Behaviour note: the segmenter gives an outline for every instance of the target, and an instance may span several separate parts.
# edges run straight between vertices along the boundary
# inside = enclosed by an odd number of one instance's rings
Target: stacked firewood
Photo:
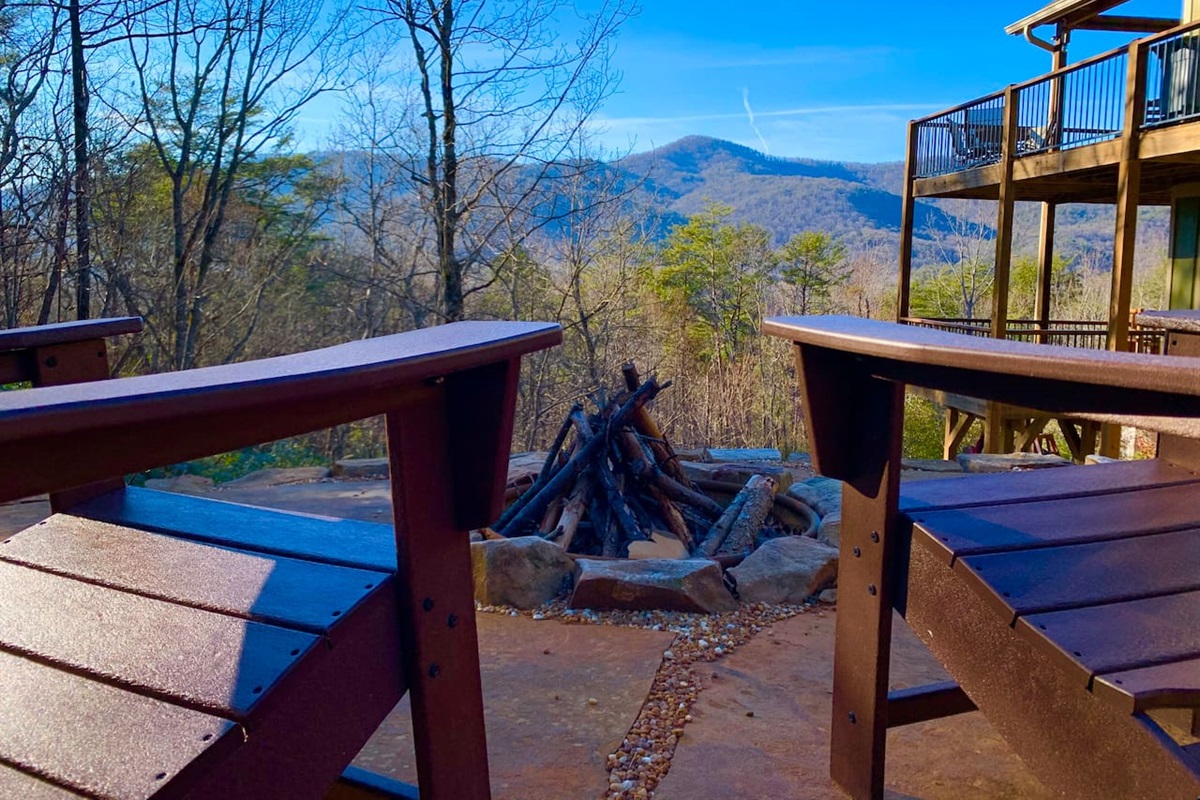
[[[669,381],[660,385],[653,376],[642,382],[633,364],[623,366],[624,386],[619,392],[599,391],[590,397],[595,410],[586,414],[582,404],[576,403],[567,415],[536,478],[525,487],[510,487],[508,497],[515,498],[492,528],[502,538],[537,534],[573,553],[611,557],[626,557],[631,543],[650,540],[654,534],[668,534],[678,540],[692,557],[742,556],[752,551],[762,537],[797,532],[775,517],[799,518],[802,525],[814,521],[807,507],[776,493],[774,479],[757,474],[744,486],[690,480],[648,408],[657,395],[671,386]],[[724,506],[713,495],[733,498]]]

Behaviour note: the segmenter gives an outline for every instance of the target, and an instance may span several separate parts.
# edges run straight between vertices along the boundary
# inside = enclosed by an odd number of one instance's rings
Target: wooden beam
[[[947,681],[927,685],[892,691],[888,693],[888,727],[891,728],[951,716],[976,710],[976,706],[955,682]]]
[[[1125,117],[1121,145],[1121,160],[1118,165],[1117,198],[1115,236],[1110,297],[1108,349],[1114,351],[1127,349],[1133,266],[1136,241],[1137,212],[1142,164],[1139,158],[1139,133],[1145,107],[1145,93],[1148,51],[1135,42],[1129,48],[1125,95]]]
[[[1015,191],[1013,183],[1013,168],[1017,140],[1018,110],[1018,95],[1013,86],[1009,86],[1004,93],[1004,119],[1001,144],[1002,154],[997,221],[997,229],[994,273],[991,336],[998,339],[1006,338],[1010,268],[1011,264]]]
[[[943,459],[949,461],[955,460],[959,451],[968,435],[975,420],[980,418],[976,415],[947,405],[945,432],[943,450]]]
[[[1139,133],[1144,114],[1148,50],[1134,41],[1129,48],[1125,96],[1124,126],[1121,141],[1121,160],[1118,165],[1117,197],[1115,235],[1111,282],[1107,349],[1113,351],[1127,350],[1136,236],[1137,216],[1142,164],[1139,158]],[[1120,425],[1106,424],[1101,429],[1100,455],[1119,458],[1121,439]]]
[[[908,125],[902,212],[897,301],[897,320],[909,316],[911,283],[914,215],[915,206],[914,189],[919,128],[915,123],[910,121]]]
[[[1167,31],[1180,25],[1179,19],[1112,15],[1098,15],[1074,25],[1075,29],[1085,30],[1150,33],[1158,33]]]

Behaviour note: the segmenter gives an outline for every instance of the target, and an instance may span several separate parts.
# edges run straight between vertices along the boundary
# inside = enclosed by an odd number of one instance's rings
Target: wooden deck
[[[1031,201],[1111,204],[1116,202],[1119,165],[1122,159],[1122,140],[1116,139],[1054,152],[1021,156],[1012,161],[1012,183],[1015,201]],[[1165,127],[1143,131],[1139,137],[1138,153],[1142,170],[1137,201],[1139,205],[1170,205],[1171,187],[1200,180],[1200,119]],[[1004,165],[997,163],[938,176],[913,179],[913,196],[999,200]]]

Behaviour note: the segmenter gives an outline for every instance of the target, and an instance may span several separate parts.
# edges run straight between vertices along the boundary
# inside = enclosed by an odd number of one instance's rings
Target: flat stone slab
[[[746,448],[708,448],[704,451],[707,457],[702,460],[717,462],[735,462],[782,461],[783,456],[779,450],[771,448],[750,449]]]
[[[512,484],[520,481],[532,482],[540,472],[548,455],[546,451],[532,451],[510,455],[507,476],[507,483]]]
[[[693,717],[674,754],[671,769],[655,792],[655,800],[793,798],[797,800],[825,800],[843,797],[828,778],[833,653],[835,613],[827,611],[804,614],[774,625],[725,659],[697,668],[704,686],[692,711]],[[887,800],[1048,800],[1053,796],[1032,775],[978,712],[894,729],[888,736]],[[894,687],[913,686],[947,678],[935,661],[897,617],[892,649],[892,677]]]
[[[608,782],[606,757],[618,747],[640,711],[662,657],[675,636],[669,632],[575,624],[477,613],[492,795],[495,800],[526,800],[599,797]],[[359,755],[355,764],[405,782],[416,783],[409,700],[407,694]]]
[[[168,491],[192,495],[200,495],[210,493],[215,487],[215,483],[211,478],[189,474],[182,474],[166,478],[152,478],[145,481],[145,488],[163,491]]]
[[[391,524],[390,482],[375,480],[351,481],[347,480],[316,483],[273,486],[232,486],[227,484],[206,495],[224,501],[275,508],[290,511],[371,522]]]
[[[385,457],[379,458],[343,459],[336,462],[332,469],[332,474],[337,477],[351,479],[386,479],[389,475],[389,460]]]
[[[931,459],[917,459],[903,458],[901,463],[903,470],[930,472],[946,472],[954,474],[960,474],[964,471],[962,465],[953,460]]]
[[[227,482],[224,486],[271,486],[313,482],[327,478],[331,475],[331,471],[328,467],[320,466],[311,466],[307,467],[283,468],[270,468],[259,470],[232,481]]]
[[[961,454],[956,458],[966,472],[981,473],[1007,472],[1017,469],[1051,468],[1070,465],[1072,461],[1053,454],[1025,453],[1007,454]]]
[[[19,532],[51,515],[49,500],[43,496],[40,498],[0,504],[0,539]]]

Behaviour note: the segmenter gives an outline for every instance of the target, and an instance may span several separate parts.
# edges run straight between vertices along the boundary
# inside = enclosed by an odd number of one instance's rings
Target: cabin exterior
[[[1170,308],[1200,309],[1200,56],[1200,0],[1184,0],[1180,19],[1125,16],[1110,12],[1125,0],[1058,0],[1005,29],[1050,52],[1051,72],[910,123],[908,129],[897,317],[902,322],[980,336],[1140,352],[1161,352],[1165,332],[1131,324],[1131,291],[1139,206],[1170,206]],[[989,319],[930,319],[910,316],[914,207],[917,198],[961,198],[997,200],[993,305]],[[1050,313],[1056,206],[1066,203],[1115,204],[1116,216],[1108,321],[1053,320]],[[987,453],[1029,449],[1051,416],[957,397],[938,396],[947,407],[946,457],[952,458],[975,418],[985,420],[984,448]],[[1036,311],[1034,319],[1009,319],[1008,295],[1015,201],[1041,202]],[[1066,54],[1073,30],[1127,31],[1140,36],[1127,45],[1069,65]],[[1100,452],[1116,455],[1120,431],[1059,417],[1060,425],[1077,460],[1096,450],[1095,435],[1100,433]]]

